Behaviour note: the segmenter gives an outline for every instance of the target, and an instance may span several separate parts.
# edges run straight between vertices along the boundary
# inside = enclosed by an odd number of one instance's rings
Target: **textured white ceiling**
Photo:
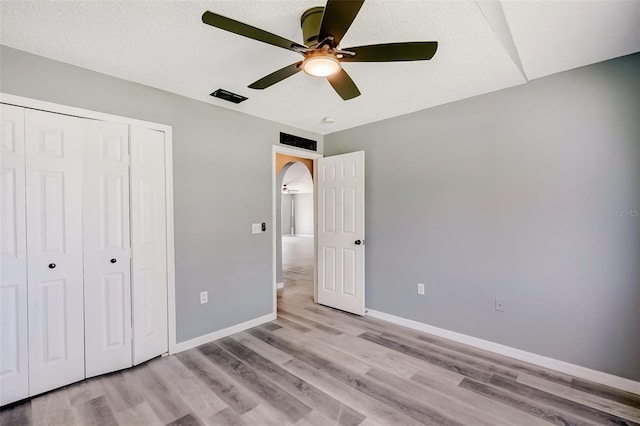
[[[640,0],[600,0],[590,1],[573,1],[552,1],[502,2],[503,8],[528,78],[533,79],[640,51]]]
[[[345,103],[326,81],[300,73],[263,91],[248,89],[247,85],[279,68],[299,60],[300,56],[292,52],[238,36],[203,24],[200,17],[206,9],[300,42],[299,16],[310,7],[322,5],[322,0],[226,1],[136,1],[114,2],[4,1],[0,2],[1,27],[0,42],[8,46],[263,118],[324,134],[524,83],[526,80],[640,51],[639,1],[555,1],[501,2],[482,9],[474,1],[401,1],[367,0],[340,46],[345,47],[386,42],[437,40],[440,48],[431,61],[404,63],[348,63],[344,65],[363,95]],[[208,95],[219,87],[250,97],[246,102],[236,105],[212,98]],[[323,124],[323,117],[334,117],[335,124]],[[525,77],[514,59],[517,53],[522,63]],[[500,10],[496,5],[502,6],[504,16],[496,18]],[[510,29],[513,43],[507,43]]]

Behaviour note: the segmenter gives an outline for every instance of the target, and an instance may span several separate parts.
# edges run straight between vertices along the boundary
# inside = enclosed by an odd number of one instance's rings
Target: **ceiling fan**
[[[288,187],[287,184],[283,184],[281,192],[284,194],[294,193],[301,192],[297,189],[293,189]]]
[[[325,7],[316,7],[306,10],[301,17],[301,25],[305,44],[301,44],[224,16],[208,11],[203,14],[202,21],[206,24],[246,37],[299,53],[304,59],[274,72],[249,85],[253,89],[265,89],[301,71],[316,77],[326,77],[333,88],[345,101],[360,96],[360,91],[350,77],[342,67],[342,62],[384,62],[430,60],[436,52],[438,45],[437,41],[404,42],[368,45],[341,49],[339,45],[363,4],[365,0],[328,0]]]

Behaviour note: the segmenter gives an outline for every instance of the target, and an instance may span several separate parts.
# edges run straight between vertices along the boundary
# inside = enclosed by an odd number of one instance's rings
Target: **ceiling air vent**
[[[218,89],[209,95],[211,96],[225,100],[233,103],[238,104],[248,99],[248,98],[228,91],[223,89]]]
[[[297,136],[292,135],[281,132],[280,135],[280,143],[286,145],[292,146],[309,150],[316,151],[317,149],[317,143],[316,141]]]

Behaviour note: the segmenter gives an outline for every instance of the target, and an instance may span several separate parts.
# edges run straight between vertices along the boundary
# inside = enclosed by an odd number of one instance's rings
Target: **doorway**
[[[273,266],[274,313],[277,312],[277,301],[282,295],[297,292],[306,293],[306,297],[315,299],[314,289],[316,276],[315,268],[316,226],[316,215],[315,211],[316,199],[314,187],[314,162],[322,155],[274,145],[273,150],[273,247],[274,251]]]
[[[278,287],[284,290],[280,293],[298,293],[313,297],[313,290],[314,250],[313,245],[315,233],[314,224],[314,201],[312,171],[313,164],[310,160],[299,159],[290,162],[283,167],[278,178],[280,190],[282,258],[282,272]]]
[[[279,295],[277,288],[278,278],[282,277],[282,217],[281,199],[283,186],[280,171],[289,163],[314,161],[308,167],[312,171],[313,181],[313,230],[313,292],[303,296],[318,303],[359,315],[365,315],[365,299],[364,248],[365,242],[364,223],[364,151],[355,152],[324,157],[320,154],[274,145],[272,149],[272,215],[274,227],[273,238],[273,314],[277,316]]]

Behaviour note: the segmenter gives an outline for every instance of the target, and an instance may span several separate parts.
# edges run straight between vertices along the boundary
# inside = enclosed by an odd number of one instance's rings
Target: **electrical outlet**
[[[252,233],[254,234],[258,234],[262,232],[261,228],[261,224],[259,223],[253,223],[252,226]]]
[[[417,293],[420,295],[425,295],[425,285],[422,283],[418,283],[417,286]]]
[[[204,304],[208,303],[208,291],[204,291],[200,293],[200,304]]]
[[[496,298],[495,301],[495,310],[500,312],[504,312],[505,310],[505,300],[500,298]]]

